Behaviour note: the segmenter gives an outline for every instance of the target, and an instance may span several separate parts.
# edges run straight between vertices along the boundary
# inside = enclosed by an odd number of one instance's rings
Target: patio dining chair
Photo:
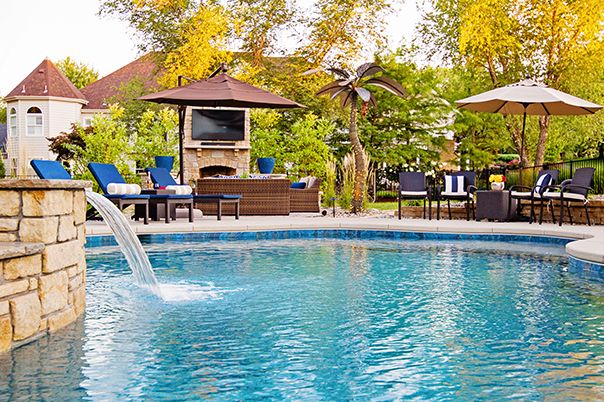
[[[223,204],[235,204],[235,219],[239,219],[240,211],[240,203],[241,195],[235,194],[193,194],[193,203],[215,203],[217,208],[217,220],[221,220],[222,216],[222,208]],[[160,187],[179,186],[166,168],[159,168],[146,168],[145,170],[150,174],[152,182]]]
[[[177,204],[185,204],[189,206],[189,222],[193,222],[193,198],[189,195],[185,195],[173,194],[169,195],[147,194],[110,194],[108,190],[108,186],[113,183],[118,184],[126,184],[126,181],[113,164],[105,164],[92,162],[88,164],[88,168],[99,185],[105,196],[117,205],[121,211],[125,206],[135,204],[147,204],[146,209],[146,214],[148,217],[150,205],[156,208],[159,203],[165,205],[165,223],[170,223],[170,206]]]
[[[402,219],[402,200],[423,200],[423,219],[426,219],[426,202],[427,200],[429,205],[428,210],[428,214],[430,221],[432,217],[431,190],[426,185],[426,180],[425,173],[421,172],[399,172],[398,206],[398,220]]]
[[[558,224],[562,226],[564,215],[564,209],[565,203],[569,218],[570,224],[574,224],[570,207],[571,203],[582,203],[585,210],[588,227],[591,226],[588,207],[589,200],[588,195],[592,188],[595,169],[590,167],[586,168],[579,168],[575,170],[573,177],[562,182],[558,186],[553,185],[546,187],[542,197],[550,203],[553,212],[553,201],[559,201],[560,205],[560,214]],[[541,215],[539,224],[542,223]],[[555,217],[553,217],[555,224],[556,222]]]
[[[444,191],[442,185],[437,186],[437,220],[440,220],[440,203],[443,199],[447,201],[449,219],[452,219],[450,200],[465,201],[466,213],[466,219],[470,221],[470,209],[472,213],[474,217],[475,215],[474,194],[477,189],[475,185],[476,181],[476,173],[472,171],[458,171],[445,176]]]
[[[530,211],[529,224],[532,224],[535,220],[535,201],[540,202],[540,213],[543,213],[543,194],[548,186],[556,185],[557,183],[560,172],[559,170],[541,170],[538,174],[537,179],[533,187],[518,185],[511,186],[509,190],[510,194],[508,208],[510,211],[513,198],[517,201],[517,211],[519,216],[521,206],[520,201],[530,201]],[[552,206],[552,218],[555,219],[555,214]],[[548,205],[552,205],[548,201]],[[540,222],[542,219],[540,216]]]

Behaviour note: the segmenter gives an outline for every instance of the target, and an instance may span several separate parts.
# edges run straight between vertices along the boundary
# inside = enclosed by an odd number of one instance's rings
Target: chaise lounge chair
[[[426,219],[426,200],[429,204],[428,214],[430,221],[432,218],[432,201],[431,190],[426,184],[426,180],[425,173],[421,172],[399,172],[398,210],[398,219],[402,220],[402,200],[423,200],[423,219]]]
[[[217,209],[217,220],[221,220],[222,216],[222,204],[235,204],[235,219],[239,219],[240,211],[240,201],[241,195],[227,194],[195,194],[192,196],[195,203],[216,203]],[[146,170],[150,175],[153,182],[161,187],[178,186],[178,185],[167,169],[163,168],[159,168],[147,168]]]
[[[107,164],[91,162],[88,167],[97,182],[101,188],[105,196],[113,202],[117,204],[120,209],[127,205],[136,204],[144,204],[146,199],[147,207],[146,215],[148,216],[148,212],[149,206],[157,207],[157,204],[164,204],[166,213],[165,216],[165,223],[170,223],[170,206],[178,204],[186,204],[189,208],[189,222],[193,222],[193,199],[191,195],[170,194],[172,195],[142,194],[135,195],[129,194],[109,194],[108,189],[109,184],[113,183],[120,184],[126,184],[125,180],[113,164]]]
[[[30,163],[35,172],[41,179],[52,180],[71,180],[72,178],[59,161],[43,160],[31,160]],[[122,210],[126,207],[133,204],[139,204],[145,206],[144,224],[148,224],[149,212],[149,196],[141,195],[131,195],[120,197],[122,198],[113,197],[112,201],[117,204],[118,208]],[[86,219],[90,219],[92,215],[88,214]]]
[[[443,192],[442,190],[442,186],[438,186],[437,191],[437,220],[440,220],[440,200],[447,200],[449,219],[452,219],[450,200],[465,201],[466,209],[466,219],[470,221],[470,211],[475,215],[474,194],[477,189],[475,185],[476,181],[476,173],[472,171],[458,171],[445,176],[445,187]]]

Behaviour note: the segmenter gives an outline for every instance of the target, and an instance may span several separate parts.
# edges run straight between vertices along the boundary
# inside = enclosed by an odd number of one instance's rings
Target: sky
[[[0,26],[4,33],[4,45],[1,50],[0,63],[0,96],[5,95],[15,87],[46,57],[55,62],[69,56],[76,61],[84,63],[96,69],[102,77],[136,59],[139,55],[133,33],[126,24],[114,17],[103,17],[97,16],[100,0],[29,0],[3,2],[0,14]],[[388,31],[393,46],[409,41],[420,16],[416,6],[416,0],[408,0],[389,18]]]

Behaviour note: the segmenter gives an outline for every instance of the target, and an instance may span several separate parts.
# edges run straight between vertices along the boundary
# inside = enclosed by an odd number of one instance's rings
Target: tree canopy
[[[79,89],[84,87],[99,79],[98,72],[91,67],[83,63],[76,62],[68,56],[64,59],[58,61],[56,65],[71,82]]]

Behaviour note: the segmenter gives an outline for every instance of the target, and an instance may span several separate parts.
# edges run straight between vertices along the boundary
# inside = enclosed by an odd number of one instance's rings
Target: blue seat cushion
[[[92,174],[104,193],[107,194],[107,186],[111,183],[126,183],[125,179],[122,176],[117,169],[114,164],[107,164],[92,162],[88,163],[88,167]]]
[[[124,195],[123,193],[122,195],[118,194],[113,195],[105,194],[104,196],[109,199],[150,199],[150,195],[140,194],[136,195],[130,194]]]
[[[295,189],[305,189],[306,187],[306,183],[304,182],[293,182],[290,187],[290,188]]]
[[[29,161],[32,167],[36,173],[41,179],[56,180],[70,180],[72,179],[70,175],[59,161],[43,160],[34,160]]]
[[[240,199],[242,195],[228,194],[200,194],[198,195],[194,195],[194,198],[199,199]]]
[[[178,194],[151,194],[148,196],[152,199],[193,199],[192,195]]]
[[[154,184],[158,184],[159,186],[164,187],[170,185],[179,185],[170,174],[168,170],[164,168],[147,168],[144,170],[149,173]]]

